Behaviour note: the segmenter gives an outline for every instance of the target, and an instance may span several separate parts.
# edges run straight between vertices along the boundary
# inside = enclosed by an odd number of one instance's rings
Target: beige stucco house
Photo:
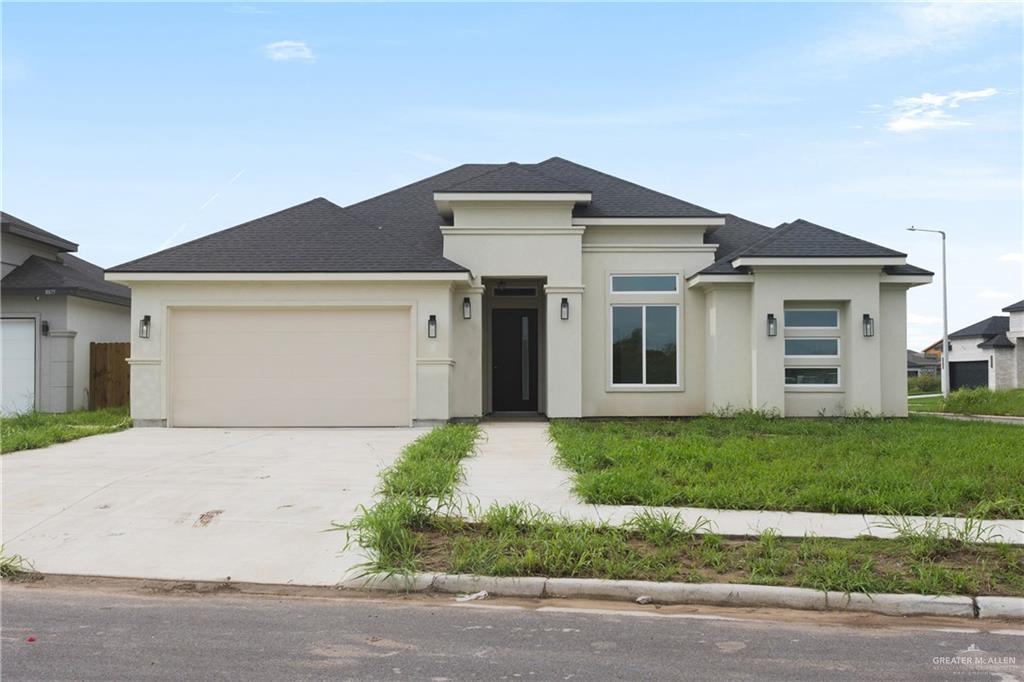
[[[7,213],[1,213],[0,221],[0,258],[2,262],[2,279],[0,283],[0,354],[2,361],[0,369],[0,412],[7,415],[31,411],[62,412],[86,408],[89,403],[90,369],[90,343],[95,342],[128,342],[130,327],[130,289],[105,280],[103,269],[71,254],[79,248],[77,244]]]
[[[132,287],[132,318],[139,328],[132,340],[132,413],[137,423],[176,426],[315,426],[394,425],[478,417],[493,413],[540,413],[549,417],[682,416],[721,410],[762,409],[787,415],[906,414],[906,289],[931,282],[931,273],[907,264],[904,254],[801,220],[771,228],[698,206],[557,157],[538,164],[467,164],[345,208],[320,198],[113,268],[106,277]]]

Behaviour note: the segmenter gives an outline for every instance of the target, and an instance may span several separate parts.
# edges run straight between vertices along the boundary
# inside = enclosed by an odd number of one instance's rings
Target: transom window
[[[839,367],[785,367],[785,385],[812,386],[839,386]]]
[[[677,275],[671,274],[666,275],[658,274],[651,275],[611,275],[611,293],[677,293],[678,289]]]
[[[678,307],[674,305],[615,305],[611,307],[612,323],[612,384],[619,386],[662,386],[678,384]]]
[[[793,337],[785,339],[785,356],[790,357],[830,357],[837,358],[839,354],[839,338],[816,338]]]
[[[837,309],[786,309],[784,313],[784,323],[787,328],[823,328],[834,329],[839,327],[839,315]]]

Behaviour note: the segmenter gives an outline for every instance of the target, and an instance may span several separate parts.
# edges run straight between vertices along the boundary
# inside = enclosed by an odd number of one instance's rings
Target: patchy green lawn
[[[992,391],[984,388],[962,389],[952,392],[946,400],[941,397],[915,399],[907,401],[911,411],[929,411],[965,414],[1007,416],[1024,416],[1024,389]]]
[[[569,523],[513,505],[491,508],[474,523],[433,518],[414,528],[413,563],[418,570],[508,576],[536,576],[782,585],[848,592],[993,595],[1024,595],[1024,548],[1001,544],[975,544],[934,536],[909,536],[898,539],[863,538],[848,540],[807,537],[802,539],[782,538],[769,531],[757,537],[725,537],[710,533],[697,533],[669,515],[642,515],[625,528],[581,523]]]
[[[573,489],[586,503],[702,507],[706,508],[923,515],[974,515],[991,518],[1024,518],[1024,457],[1020,456],[1024,433],[1020,426],[974,422],[955,422],[939,418],[887,419],[774,419],[750,413],[731,418],[705,417],[687,420],[554,421],[549,428],[557,450],[556,463],[573,473]]]
[[[120,407],[91,411],[81,411],[57,414],[34,412],[8,418],[0,418],[0,452],[7,453],[23,450],[40,448],[88,436],[119,431],[129,428],[131,423],[127,408]]]

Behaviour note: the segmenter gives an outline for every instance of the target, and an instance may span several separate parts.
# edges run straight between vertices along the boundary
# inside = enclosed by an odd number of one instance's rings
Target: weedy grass
[[[950,421],[939,418],[889,419],[863,418],[809,419],[779,419],[755,413],[741,413],[729,418],[709,417],[681,420],[552,421],[549,432],[557,450],[556,463],[573,473],[574,491],[586,502],[596,504],[704,507],[708,508],[886,514],[967,516],[984,511],[991,518],[1024,518],[1024,463],[1021,427],[1013,425]]]
[[[34,570],[31,562],[21,555],[17,554],[10,555],[5,552],[3,546],[0,546],[0,577],[5,578],[12,578],[24,574],[33,572]]]
[[[990,391],[986,388],[975,388],[971,389],[962,389],[952,392],[942,403],[939,411],[963,414],[1007,416],[1019,416],[1024,417],[1024,389]]]
[[[132,424],[127,408],[118,407],[98,410],[55,413],[31,412],[11,417],[0,418],[0,452],[5,454],[17,451],[40,448],[89,436],[120,431],[130,428]]]

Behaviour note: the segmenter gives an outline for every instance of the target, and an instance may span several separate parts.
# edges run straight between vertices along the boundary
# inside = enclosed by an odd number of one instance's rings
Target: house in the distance
[[[29,411],[62,412],[88,407],[90,342],[123,342],[129,339],[130,311],[130,291],[127,287],[105,280],[103,269],[73,255],[79,245],[6,213],[2,213],[0,252],[2,259],[2,279],[0,283],[0,315],[2,319],[2,410],[5,415]]]
[[[1019,388],[1024,388],[1024,299],[1002,309],[1010,315],[989,317],[950,334],[949,371],[950,391],[961,388],[986,387],[993,390]]]
[[[939,374],[941,363],[940,358],[923,352],[919,352],[907,349],[907,373],[908,377],[927,375],[935,376]]]
[[[908,264],[904,254],[801,219],[772,228],[696,205],[555,156],[541,163],[467,164],[343,208],[321,197],[113,268],[106,278],[132,286],[133,319],[142,332],[132,338],[131,412],[138,424],[182,426],[294,426],[399,425],[511,413],[569,417],[698,415],[709,411],[759,409],[786,415],[906,414],[906,290],[931,281],[931,273]]]

